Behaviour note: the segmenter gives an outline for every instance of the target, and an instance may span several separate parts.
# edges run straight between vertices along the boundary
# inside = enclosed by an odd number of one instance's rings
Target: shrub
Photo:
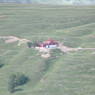
[[[28,49],[29,47],[30,49],[33,45],[33,43],[31,42],[27,42]]]
[[[16,75],[12,75],[9,77],[8,86],[8,90],[11,94],[12,93],[15,91],[16,84],[16,80],[15,82],[16,78]]]
[[[18,74],[16,78],[16,86],[23,85],[26,83],[27,83],[28,79],[29,81],[28,77],[27,77],[23,74]]]
[[[13,74],[9,77],[8,86],[8,90],[10,93],[14,93],[16,91],[16,87],[26,84],[28,81],[30,79],[23,74],[17,73],[18,74]]]

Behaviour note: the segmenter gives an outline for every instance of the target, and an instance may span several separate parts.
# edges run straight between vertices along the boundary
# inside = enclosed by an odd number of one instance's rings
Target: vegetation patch
[[[19,89],[16,87],[26,84],[29,80],[29,78],[23,74],[19,73],[15,73],[17,74],[13,74],[9,77],[8,86],[8,91],[11,93],[15,93],[13,92],[21,90],[23,89]]]

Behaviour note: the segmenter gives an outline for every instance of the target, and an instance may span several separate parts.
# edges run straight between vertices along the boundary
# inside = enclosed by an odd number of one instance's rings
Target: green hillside
[[[0,64],[4,64],[0,67],[0,95],[94,95],[95,91],[95,51],[91,50],[80,51],[67,53],[63,53],[54,51],[52,53],[52,57],[51,57],[47,59],[42,58],[39,56],[39,52],[31,48],[30,49],[23,45],[19,47],[16,43],[9,44],[5,44],[3,40],[0,40]],[[25,5],[16,5],[18,4],[13,5],[1,4],[0,7],[0,36],[15,36],[28,39],[32,41],[41,41],[46,40],[50,38],[57,40],[61,42],[64,42],[65,45],[71,47],[85,47],[89,48],[90,47],[95,48],[95,8],[94,6],[84,7],[79,7],[75,6],[75,7],[70,6],[64,7],[66,6],[57,6]],[[16,91],[15,93],[10,93],[8,90],[8,81],[10,74],[14,74],[18,72],[22,73],[29,77],[29,82],[28,82],[24,85],[17,87],[23,90],[20,91]]]

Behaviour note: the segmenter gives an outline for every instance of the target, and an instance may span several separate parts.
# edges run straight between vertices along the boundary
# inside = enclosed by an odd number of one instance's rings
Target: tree
[[[19,73],[15,73],[17,74],[13,74],[9,77],[8,86],[8,91],[11,93],[15,93],[13,92],[17,91],[17,87],[25,84],[28,82],[29,78],[25,76],[26,75]]]
[[[16,83],[16,75],[12,74],[14,75],[12,75],[9,77],[8,86],[8,90],[11,94],[12,93],[15,91]]]
[[[29,48],[33,47],[33,43],[31,42],[27,42],[27,44],[28,48]]]

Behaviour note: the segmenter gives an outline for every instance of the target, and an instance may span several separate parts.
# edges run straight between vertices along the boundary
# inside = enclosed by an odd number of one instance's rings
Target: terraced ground
[[[80,51],[67,53],[67,54],[56,51],[56,50],[52,52],[52,57],[47,59],[41,58],[36,50],[27,48],[26,47],[25,45],[20,46],[17,46],[17,43],[7,44],[5,44],[3,40],[0,40],[0,64],[3,64],[0,69],[0,95],[93,95],[95,94],[95,51],[91,50]],[[0,4],[0,36],[9,36],[11,35],[19,37],[28,39],[32,41],[40,41],[47,40],[48,38],[52,38],[59,41],[64,42],[64,44],[70,47],[91,47],[95,48],[95,6],[84,6],[86,7],[80,6],[81,7],[74,6],[76,7],[70,6],[55,6],[33,5],[21,5],[13,4],[15,5],[7,4]],[[18,87],[22,89],[22,91],[16,91],[15,93],[11,94],[8,91],[8,78],[12,73],[16,73],[17,72],[21,72],[28,76],[31,80],[25,85]]]

